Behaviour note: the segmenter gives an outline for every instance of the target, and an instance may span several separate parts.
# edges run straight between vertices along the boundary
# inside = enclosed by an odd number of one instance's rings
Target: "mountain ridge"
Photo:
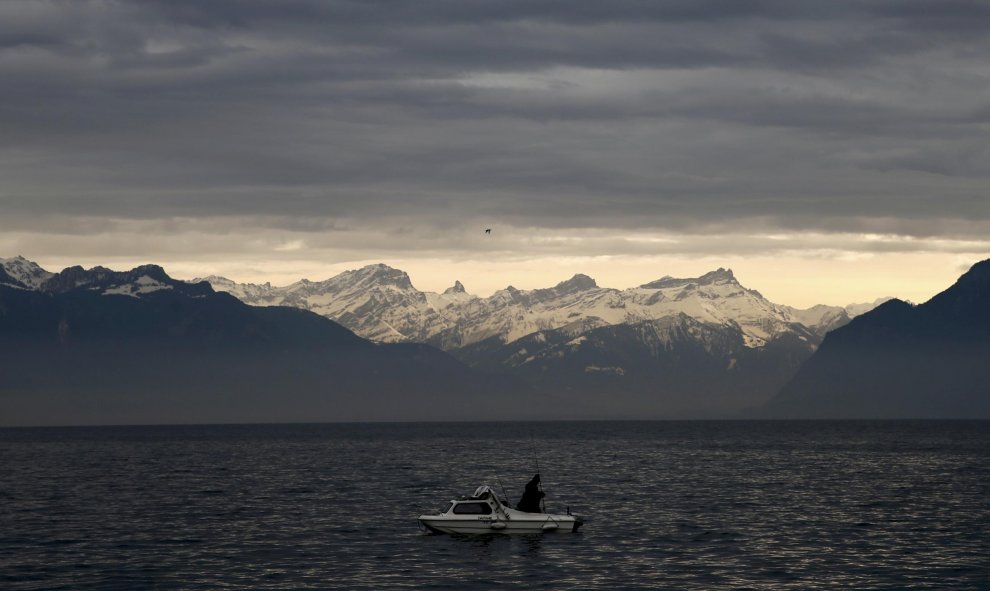
[[[458,280],[442,294],[417,290],[406,272],[378,263],[340,274],[323,281],[300,280],[282,288],[264,284],[241,284],[216,276],[190,282],[174,280],[158,265],[143,265],[122,273],[101,267],[71,267],[40,282],[36,288],[9,287],[42,297],[70,298],[74,306],[113,309],[104,318],[118,317],[127,310],[166,303],[187,310],[190,302],[201,301],[215,306],[164,327],[147,319],[118,323],[133,329],[158,325],[164,342],[182,343],[195,336],[221,349],[249,351],[224,334],[217,322],[240,322],[249,328],[250,311],[295,327],[298,340],[319,344],[306,313],[380,344],[362,340],[355,348],[394,347],[380,351],[406,351],[437,371],[446,367],[461,385],[472,375],[494,389],[494,384],[516,384],[513,390],[548,399],[567,400],[567,416],[589,418],[632,414],[650,418],[709,417],[762,403],[779,390],[815,350],[828,330],[849,321],[844,308],[821,306],[802,311],[772,303],[755,290],[742,286],[731,270],[720,268],[696,278],[665,278],[626,290],[599,287],[593,278],[579,273],[550,287],[523,291],[510,286],[484,299],[471,295]],[[327,364],[300,348],[282,346],[271,331],[255,328],[237,333],[257,350],[273,347],[318,366]],[[78,321],[52,325],[49,318],[47,334],[58,334],[62,344],[87,341]],[[356,361],[346,368],[333,367],[356,380],[355,367],[374,373],[373,364]],[[422,367],[395,352],[388,362],[413,369]],[[319,370],[302,365],[295,370],[316,380]],[[386,388],[420,387],[397,380]],[[442,357],[432,346],[447,351],[453,358]],[[443,383],[442,376],[434,375],[434,385]],[[156,315],[170,319],[170,309]]]
[[[819,348],[777,395],[751,415],[773,418],[990,418],[990,377],[985,369],[990,353],[990,260],[975,264],[951,286],[923,304],[915,305],[893,298],[828,334]]]
[[[720,268],[696,278],[665,277],[627,290],[599,287],[592,277],[580,273],[551,287],[523,291],[510,285],[486,298],[469,295],[459,281],[440,294],[416,290],[404,272],[379,264],[344,272],[322,282],[297,282],[281,288],[239,283],[217,277],[205,277],[217,290],[229,291],[246,302],[257,305],[281,304],[302,307],[335,319],[364,337],[385,342],[428,342],[448,351],[496,336],[509,343],[530,333],[564,326],[578,317],[596,317],[612,325],[670,316],[683,312],[699,319],[728,326],[734,322],[743,327],[749,346],[762,347],[779,333],[790,332],[793,325],[800,324],[818,336],[848,321],[852,315],[842,307],[821,305],[803,310],[770,302],[757,291],[743,287],[730,269]],[[364,281],[358,284],[352,278],[385,276],[402,280]],[[733,298],[745,304],[732,305]]]

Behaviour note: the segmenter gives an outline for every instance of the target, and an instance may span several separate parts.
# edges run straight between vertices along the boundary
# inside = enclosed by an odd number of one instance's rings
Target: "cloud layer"
[[[553,252],[627,254],[743,253],[770,248],[817,250],[816,241],[831,234],[854,250],[894,248],[979,252],[990,227],[990,146],[985,139],[990,128],[990,5],[974,0],[912,0],[857,2],[710,0],[643,2],[428,0],[417,1],[259,0],[9,0],[0,11],[0,233],[29,236],[11,248],[72,238],[147,236],[150,244],[185,232],[190,251],[221,256],[222,249],[189,221],[211,227],[215,236],[275,236],[298,251],[333,242],[335,255],[362,258],[398,250],[454,258],[482,254],[492,247],[472,237],[477,228],[496,226],[502,235],[527,237],[499,242],[499,256],[524,256],[550,249],[539,237],[559,237]],[[628,238],[678,236],[664,246]],[[766,236],[793,236],[792,242],[752,238]],[[896,236],[878,244],[869,235]]]

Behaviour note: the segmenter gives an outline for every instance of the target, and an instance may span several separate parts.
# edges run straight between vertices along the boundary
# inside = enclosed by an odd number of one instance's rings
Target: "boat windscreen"
[[[453,502],[449,502],[440,512],[440,514],[444,514],[448,513],[453,506],[454,504]]]

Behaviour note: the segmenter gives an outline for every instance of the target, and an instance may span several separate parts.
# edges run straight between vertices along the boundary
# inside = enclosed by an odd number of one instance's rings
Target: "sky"
[[[409,271],[416,288],[440,291],[458,279],[479,296],[503,287],[542,288],[583,272],[607,287],[628,288],[668,275],[694,277],[719,267],[731,267],[741,282],[783,305],[846,304],[892,295],[919,302],[944,289],[972,263],[990,257],[990,3],[972,0],[777,1],[385,0],[4,0],[0,13],[0,258],[21,254],[53,270],[76,264],[122,268],[154,261],[179,278],[218,274],[242,281],[286,284],[303,277],[316,280],[378,261]]]

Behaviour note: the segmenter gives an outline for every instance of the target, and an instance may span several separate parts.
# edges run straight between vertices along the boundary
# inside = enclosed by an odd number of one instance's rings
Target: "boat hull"
[[[527,534],[550,533],[567,533],[576,532],[583,523],[581,519],[568,515],[533,514],[534,518],[497,519],[485,517],[454,517],[430,515],[423,515],[418,518],[420,524],[432,533],[461,534]]]

